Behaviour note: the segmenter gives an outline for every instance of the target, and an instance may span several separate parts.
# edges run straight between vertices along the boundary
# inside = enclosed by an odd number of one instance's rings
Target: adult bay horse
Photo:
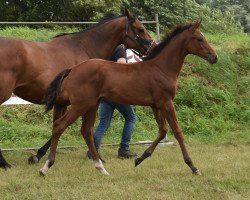
[[[170,126],[180,146],[185,162],[191,169],[194,174],[200,174],[199,170],[195,167],[189,155],[184,142],[182,131],[177,120],[173,101],[176,93],[177,83],[178,77],[185,58],[189,54],[194,54],[208,61],[212,64],[216,63],[217,59],[217,55],[211,47],[204,36],[199,30],[200,22],[177,27],[164,41],[157,45],[147,57],[141,62],[130,64],[123,64],[107,61],[95,59],[88,60],[71,69],[67,69],[61,72],[54,80],[49,87],[45,98],[46,110],[50,110],[53,106],[60,105],[71,105],[70,109],[60,118],[56,120],[53,127],[50,151],[48,158],[44,166],[40,170],[40,175],[45,175],[54,162],[58,141],[64,130],[80,116],[84,119],[81,129],[81,133],[86,141],[93,158],[95,166],[98,169],[104,174],[108,174],[103,165],[95,148],[93,140],[93,127],[98,106],[101,98],[117,103],[147,106],[151,106],[157,123],[159,128],[159,135],[144,153],[141,157],[135,159],[135,166],[139,165],[143,160],[151,155],[159,142],[165,137],[167,129],[166,127],[167,121]]]
[[[5,38],[0,38],[0,99],[1,104],[9,98],[13,92],[18,96],[33,103],[42,104],[45,92],[50,83],[58,73],[67,68],[75,65],[89,58],[96,58],[109,59],[118,44],[124,43],[127,48],[132,48],[145,55],[149,49],[154,43],[142,23],[131,13],[125,8],[125,15],[115,16],[101,21],[97,24],[85,30],[80,32],[60,35],[48,42],[37,42]],[[32,163],[37,162],[46,152],[50,145],[50,139],[44,146],[39,149],[37,155],[30,157],[28,162]],[[58,104],[54,108],[53,121],[59,118],[67,108]],[[0,149],[0,168],[6,169],[10,166],[4,158]]]

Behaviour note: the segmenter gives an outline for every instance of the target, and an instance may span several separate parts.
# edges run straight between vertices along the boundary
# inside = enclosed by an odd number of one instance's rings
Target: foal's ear
[[[131,19],[131,21],[135,20],[135,16],[126,8],[125,9],[125,14],[129,20],[130,21]]]
[[[200,27],[202,20],[200,19],[195,22],[193,24],[190,28],[191,31],[194,31]]]

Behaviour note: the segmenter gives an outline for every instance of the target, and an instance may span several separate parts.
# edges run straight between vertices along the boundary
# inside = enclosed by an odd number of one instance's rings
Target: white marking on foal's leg
[[[94,161],[94,162],[96,169],[98,169],[101,173],[105,175],[109,175],[109,174],[104,167],[101,160],[99,159],[98,161]]]
[[[49,169],[49,160],[46,160],[46,161],[43,167],[39,170],[40,176],[45,176]]]

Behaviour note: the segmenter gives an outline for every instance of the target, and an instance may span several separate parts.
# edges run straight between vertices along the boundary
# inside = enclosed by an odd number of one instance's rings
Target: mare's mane
[[[191,22],[190,24],[177,26],[172,32],[169,33],[171,34],[166,35],[162,42],[161,42],[156,46],[153,48],[149,55],[143,58],[143,60],[149,60],[153,58],[159,54],[165,46],[169,44],[172,39],[177,35],[188,29],[192,26]]]
[[[54,38],[55,38],[68,35],[72,35],[80,33],[82,33],[86,32],[103,24],[109,21],[125,16],[123,13],[123,15],[119,15],[111,13],[108,13],[103,16],[105,17],[102,17],[98,23],[91,26],[83,30],[78,32],[66,33],[61,33],[53,37]]]

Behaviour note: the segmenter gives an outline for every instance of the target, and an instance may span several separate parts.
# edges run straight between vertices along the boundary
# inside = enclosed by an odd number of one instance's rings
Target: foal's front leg
[[[33,155],[29,157],[28,162],[30,164],[34,164],[38,163],[41,158],[45,155],[51,144],[51,138],[38,150],[36,155]],[[65,106],[61,106],[55,105],[53,109],[53,122],[54,122],[62,116],[65,112],[67,107]]]
[[[91,109],[82,117],[83,121],[81,129],[81,133],[85,140],[91,154],[94,162],[95,167],[103,174],[105,175],[109,175],[109,174],[104,167],[101,159],[98,153],[94,144],[93,131],[94,124],[96,116],[96,111],[97,113],[98,106],[94,107],[96,108]]]
[[[141,157],[135,159],[135,166],[139,165],[143,160],[152,155],[152,154],[156,147],[159,143],[161,140],[165,138],[167,132],[166,121],[164,119],[160,110],[152,107],[152,109],[154,113],[155,118],[159,128],[159,131],[158,136],[148,148],[146,149]]]
[[[183,156],[185,163],[189,166],[193,173],[194,174],[201,175],[201,173],[199,171],[194,165],[189,155],[184,142],[183,133],[178,123],[176,116],[176,112],[172,101],[167,102],[166,118],[170,126],[173,131],[174,135],[178,142],[180,146]]]

